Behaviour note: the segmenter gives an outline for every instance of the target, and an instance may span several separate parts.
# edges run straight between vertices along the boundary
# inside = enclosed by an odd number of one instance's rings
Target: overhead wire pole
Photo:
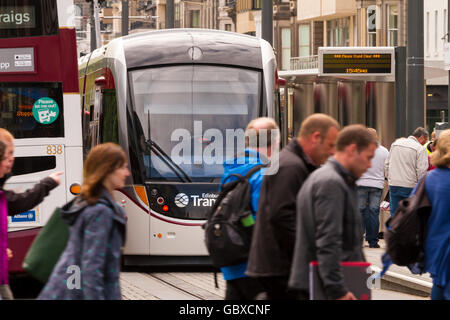
[[[267,41],[273,46],[273,1],[271,0],[262,0],[262,24],[261,22],[262,28],[262,39],[266,40]]]
[[[95,28],[95,34],[96,44],[96,48],[98,48],[102,46],[101,34],[100,29],[99,12],[100,8],[99,5],[98,0],[93,0],[94,11],[94,15],[95,23],[94,22]]]
[[[424,18],[423,14],[424,10],[424,4],[423,0],[417,0],[415,1],[408,1],[408,28],[407,61],[407,124],[407,133],[411,134],[418,126],[425,127],[425,118],[424,101],[425,97],[424,86]]]
[[[95,28],[94,2],[91,2],[90,9],[91,9],[90,24],[90,50],[91,52],[95,50],[97,47],[96,35]]]
[[[128,0],[122,0],[122,36],[124,36],[128,35],[129,29],[129,5]]]
[[[168,29],[174,28],[174,0],[166,0],[166,4],[165,19],[166,20],[165,24],[165,28]]]
[[[395,99],[396,103],[395,114],[395,137],[397,138],[404,137],[409,135],[406,128],[406,121],[407,105],[406,101],[407,97],[406,91],[407,93],[406,64],[406,47],[396,47],[395,50]]]

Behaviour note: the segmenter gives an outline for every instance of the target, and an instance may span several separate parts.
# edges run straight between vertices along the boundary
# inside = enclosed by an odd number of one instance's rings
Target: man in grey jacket
[[[293,260],[289,282],[289,287],[298,292],[300,299],[307,299],[309,295],[309,265],[311,261],[318,261],[319,275],[322,281],[325,293],[329,299],[354,300],[355,296],[348,289],[344,280],[340,262],[345,261],[365,261],[362,246],[363,233],[361,217],[357,205],[356,180],[369,168],[378,143],[365,127],[361,125],[352,125],[343,129],[338,135],[335,155],[327,161],[325,165],[312,173],[303,185],[297,197],[297,220],[296,239]]]
[[[426,172],[428,168],[428,157],[426,149],[423,145],[428,141],[428,133],[423,127],[418,127],[409,138],[398,138],[391,146],[389,154],[385,162],[385,175],[388,179],[390,198],[390,213],[393,217],[398,207],[398,202],[408,197],[420,179]]]

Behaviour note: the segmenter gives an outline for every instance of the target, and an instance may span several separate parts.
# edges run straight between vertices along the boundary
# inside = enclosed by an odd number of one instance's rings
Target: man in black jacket
[[[327,160],[334,153],[336,140],[340,125],[332,118],[324,114],[315,114],[308,117],[302,122],[298,137],[291,140],[287,146],[280,152],[278,172],[272,175],[266,175],[263,180],[258,207],[257,217],[253,233],[248,265],[246,274],[259,280],[263,286],[269,299],[289,299],[294,298],[287,290],[287,285],[295,241],[296,219],[296,208],[295,203],[297,194],[308,175]]]
[[[304,184],[297,197],[297,223],[296,240],[289,286],[290,288],[299,292],[299,298],[307,299],[309,292],[309,265],[311,261],[318,261],[319,274],[327,299],[356,300],[355,296],[349,290],[344,280],[340,263],[344,261],[365,261],[362,249],[363,237],[363,230],[361,217],[357,203],[356,180],[369,168],[377,146],[377,142],[373,135],[363,125],[352,125],[343,129],[339,134],[336,145],[336,153],[334,157],[330,158],[324,166],[312,173]]]
[[[11,216],[30,210],[42,202],[52,189],[56,188],[60,183],[60,175],[64,172],[55,172],[39,182],[32,188],[21,193],[17,193],[11,190],[5,190],[4,185],[7,179],[11,176],[10,174],[1,179],[0,180],[0,189],[6,197],[8,209],[8,215]],[[10,132],[3,128],[0,128],[0,140],[6,145],[5,158],[8,162],[9,173],[11,173],[14,162],[14,138]],[[9,285],[2,285],[0,288],[0,298],[7,300],[13,300],[13,295],[10,289]],[[13,259],[13,252],[8,247],[8,260]]]

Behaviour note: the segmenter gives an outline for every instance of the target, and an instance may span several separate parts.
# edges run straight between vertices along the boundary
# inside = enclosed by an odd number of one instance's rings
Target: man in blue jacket
[[[236,158],[227,161],[223,164],[224,168],[224,173],[222,177],[221,184],[226,178],[226,182],[234,180],[234,177],[227,179],[230,174],[238,174],[243,176],[254,167],[262,164],[266,164],[268,159],[273,155],[279,143],[279,128],[273,119],[269,118],[258,118],[251,121],[248,125],[245,132],[246,140],[246,148],[243,154],[238,154]],[[246,276],[247,262],[241,264],[232,266],[222,267],[221,271],[227,284],[225,300],[248,300],[253,299],[264,290],[257,280]],[[251,206],[253,213],[254,220],[258,209],[258,202],[262,183],[266,168],[262,168],[249,178],[249,182],[251,190]],[[274,136],[278,137],[273,141]]]

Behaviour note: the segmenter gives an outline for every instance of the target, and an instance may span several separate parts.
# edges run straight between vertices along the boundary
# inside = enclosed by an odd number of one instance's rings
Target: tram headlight
[[[169,207],[168,205],[164,205],[162,208],[162,209],[164,212],[168,212],[170,208]]]

